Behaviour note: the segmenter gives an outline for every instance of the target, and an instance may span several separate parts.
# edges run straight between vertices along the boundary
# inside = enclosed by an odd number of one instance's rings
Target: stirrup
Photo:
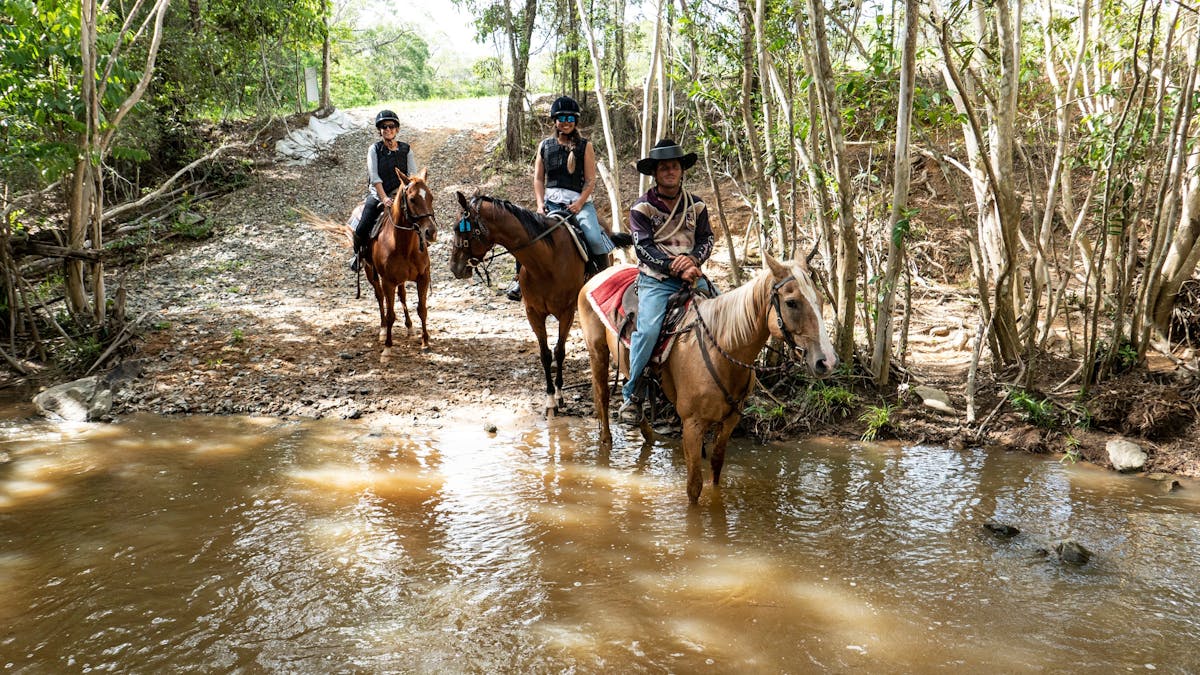
[[[633,425],[639,425],[645,418],[643,410],[643,401],[635,396],[634,398],[626,399],[618,410],[618,417],[622,423]]]

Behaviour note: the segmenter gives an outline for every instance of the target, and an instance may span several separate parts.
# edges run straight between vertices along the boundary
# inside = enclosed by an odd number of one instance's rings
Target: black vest
[[[576,171],[572,173],[568,172],[567,165],[568,156],[570,152],[568,148],[558,143],[556,138],[552,137],[543,141],[540,152],[545,172],[545,187],[568,189],[578,193],[582,193],[585,181],[584,175],[587,139],[580,137],[575,146],[576,160]]]
[[[398,168],[407,175],[411,174],[408,164],[408,157],[411,147],[406,143],[399,141],[397,149],[389,152],[381,139],[374,145],[377,167],[386,195],[391,195],[400,187],[400,180],[395,171]]]

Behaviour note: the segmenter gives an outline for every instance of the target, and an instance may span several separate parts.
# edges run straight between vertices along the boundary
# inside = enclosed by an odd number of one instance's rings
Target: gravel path
[[[143,411],[163,414],[200,413],[349,418],[384,416],[423,424],[454,414],[477,420],[535,414],[543,401],[536,343],[520,305],[498,293],[511,275],[511,263],[504,257],[493,266],[493,289],[454,279],[449,271],[450,231],[460,212],[454,191],[483,191],[527,202],[528,194],[505,195],[503,186],[481,180],[486,151],[497,135],[500,103],[494,99],[400,107],[401,138],[410,142],[434,189],[440,237],[432,246],[433,282],[428,304],[432,349],[426,354],[419,350],[419,328],[409,337],[398,320],[395,347],[385,350],[377,339],[378,311],[371,288],[363,279],[363,297],[355,299],[355,275],[347,269],[349,239],[303,223],[295,210],[302,207],[340,223],[364,194],[366,148],[376,137],[370,121],[374,111],[350,111],[362,129],[342,135],[323,158],[308,166],[275,165],[259,172],[251,186],[207,205],[204,214],[217,227],[217,236],[130,271],[126,286],[137,290],[127,301],[134,317],[146,313],[146,331],[134,357],[142,374],[117,392],[114,415]],[[585,387],[586,353],[577,334],[569,345],[568,414],[590,414],[590,391]],[[408,295],[415,322],[415,292]]]

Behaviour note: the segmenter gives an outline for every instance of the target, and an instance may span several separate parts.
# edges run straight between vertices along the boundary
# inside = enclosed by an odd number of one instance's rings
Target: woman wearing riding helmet
[[[351,262],[351,269],[357,272],[360,266],[360,259],[366,256],[369,247],[371,231],[383,208],[392,206],[394,194],[400,186],[400,180],[396,173],[397,167],[408,176],[417,172],[416,161],[409,145],[397,139],[399,119],[396,113],[390,110],[383,110],[375,117],[375,124],[381,139],[370,146],[367,152],[367,165],[369,180],[369,188],[364,200],[361,217],[355,229],[354,238],[355,255]]]
[[[533,175],[533,188],[539,213],[544,214],[563,210],[574,215],[582,228],[590,257],[589,274],[609,266],[609,253],[615,248],[600,223],[591,197],[594,190],[597,173],[594,147],[579,131],[580,107],[574,99],[568,96],[561,96],[552,103],[549,114],[555,125],[555,134],[540,143],[535,161]],[[508,289],[509,298],[520,298],[519,286],[515,285]]]

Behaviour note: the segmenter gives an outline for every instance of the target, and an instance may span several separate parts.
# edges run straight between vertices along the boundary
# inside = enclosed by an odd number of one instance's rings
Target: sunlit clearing
[[[288,474],[296,481],[315,488],[349,494],[358,494],[368,490],[381,497],[393,499],[399,498],[424,499],[441,489],[444,480],[440,474],[424,470],[418,471],[391,469],[383,471],[362,467],[339,465],[325,465],[317,468],[292,470]]]

